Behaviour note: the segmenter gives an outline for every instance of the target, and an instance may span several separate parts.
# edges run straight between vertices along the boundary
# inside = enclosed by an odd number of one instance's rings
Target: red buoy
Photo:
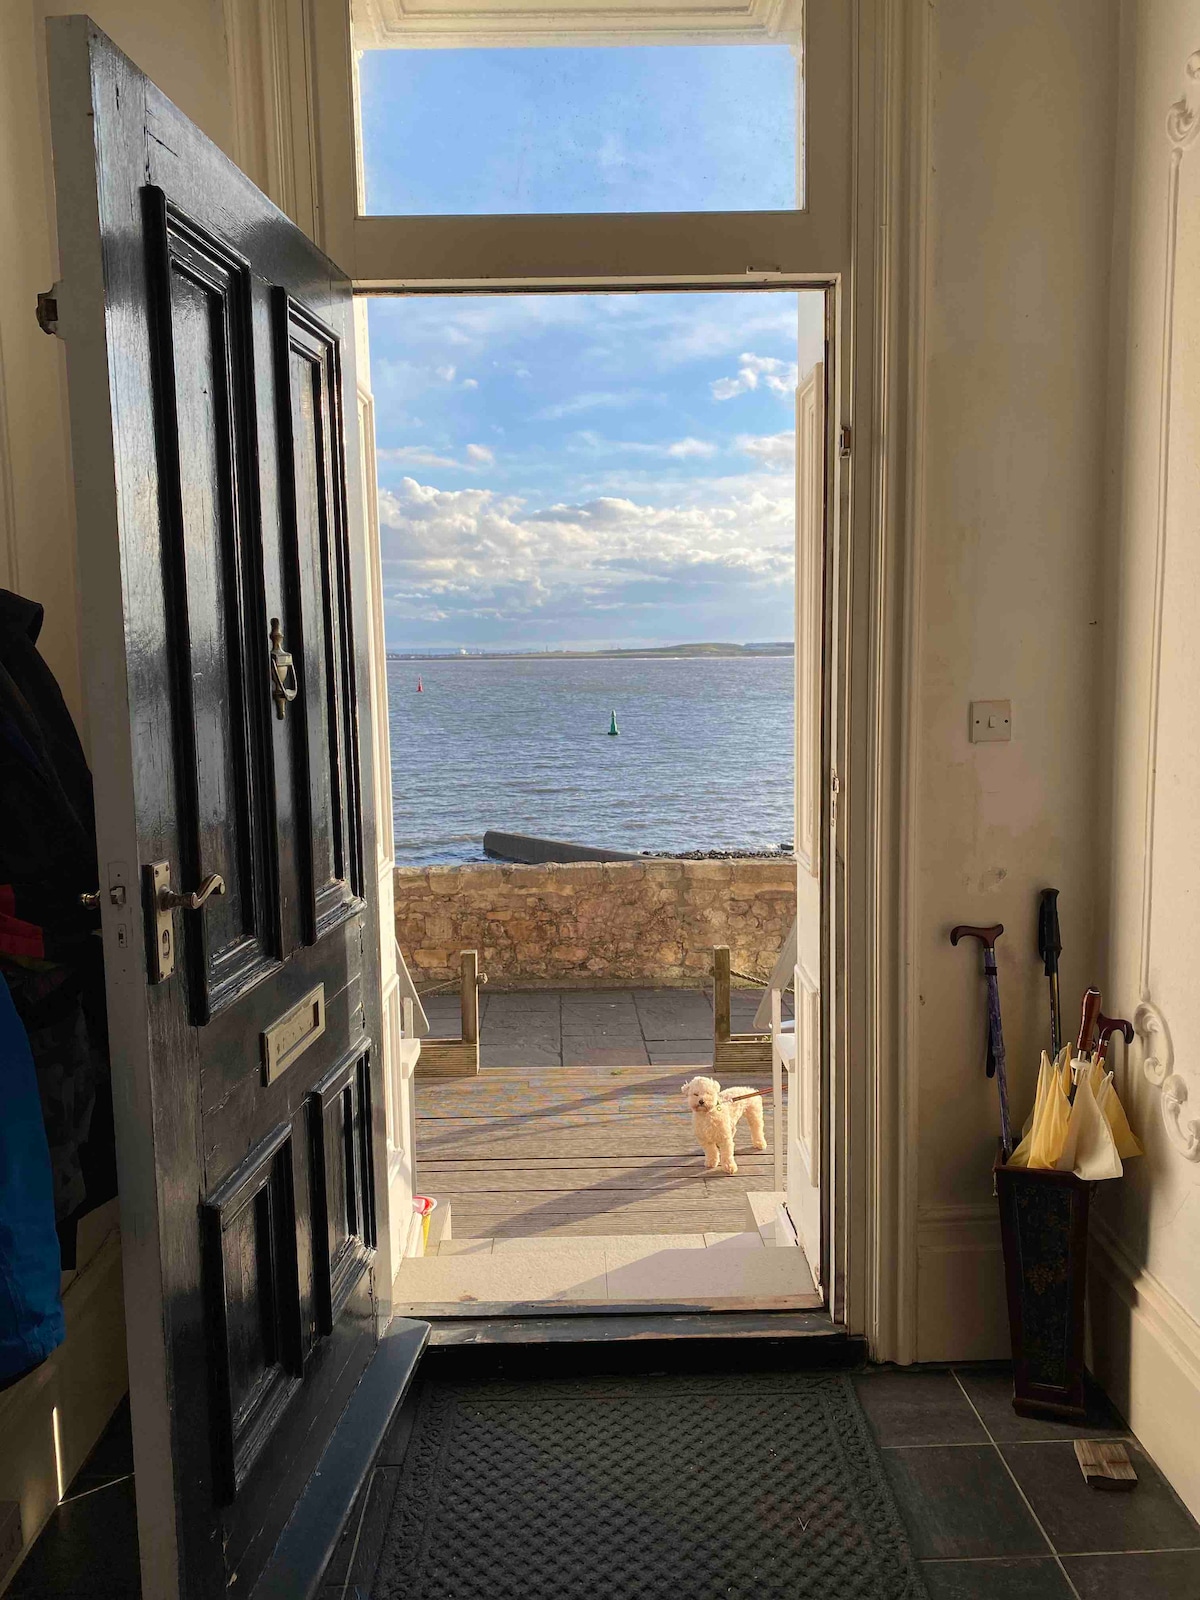
[[[416,692],[423,693],[423,683],[421,678],[419,675],[418,679],[417,690]]]

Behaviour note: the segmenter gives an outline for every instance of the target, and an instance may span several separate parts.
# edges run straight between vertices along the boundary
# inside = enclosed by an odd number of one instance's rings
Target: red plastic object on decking
[[[436,1198],[421,1196],[413,1196],[413,1211],[422,1218],[422,1242],[423,1252],[427,1247],[431,1215],[438,1205]]]

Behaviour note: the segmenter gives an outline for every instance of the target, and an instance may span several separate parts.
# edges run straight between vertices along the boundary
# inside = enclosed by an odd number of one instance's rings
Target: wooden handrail
[[[478,952],[473,949],[460,952],[459,992],[461,1021],[459,1037],[425,1038],[416,1069],[416,1077],[424,1079],[476,1076],[479,1070],[479,990]]]
[[[713,949],[714,1017],[713,1075],[720,1076],[727,1071],[736,1074],[746,1070],[761,1071],[769,1066],[772,1074],[773,1127],[772,1132],[774,1187],[778,1192],[784,1188],[784,1110],[782,1062],[775,1042],[781,1010],[782,990],[773,984],[767,991],[767,1002],[770,1008],[771,1030],[746,1034],[733,1034],[731,1024],[731,961],[729,947],[716,945]]]

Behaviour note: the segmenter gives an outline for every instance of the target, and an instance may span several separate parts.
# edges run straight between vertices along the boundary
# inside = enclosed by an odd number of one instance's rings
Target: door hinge
[[[830,823],[831,831],[835,831],[837,826],[838,799],[840,794],[840,780],[837,772],[835,768],[831,771],[830,792]]]
[[[847,459],[851,456],[852,442],[852,431],[849,425],[844,425],[839,429],[838,440],[838,453],[841,458]]]
[[[59,335],[59,303],[62,287],[61,282],[57,282],[47,291],[37,293],[36,317],[41,330],[48,335]]]

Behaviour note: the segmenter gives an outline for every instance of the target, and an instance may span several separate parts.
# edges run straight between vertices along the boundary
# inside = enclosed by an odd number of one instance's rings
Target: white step
[[[746,1199],[750,1223],[760,1235],[765,1246],[794,1247],[798,1245],[798,1237],[786,1208],[786,1195],[784,1191],[747,1192]]]
[[[739,1302],[812,1305],[812,1280],[801,1251],[766,1249],[759,1229],[732,1234],[631,1235],[443,1240],[436,1255],[404,1261],[395,1283],[395,1310],[402,1315],[426,1305],[469,1308],[538,1303],[585,1305]]]

